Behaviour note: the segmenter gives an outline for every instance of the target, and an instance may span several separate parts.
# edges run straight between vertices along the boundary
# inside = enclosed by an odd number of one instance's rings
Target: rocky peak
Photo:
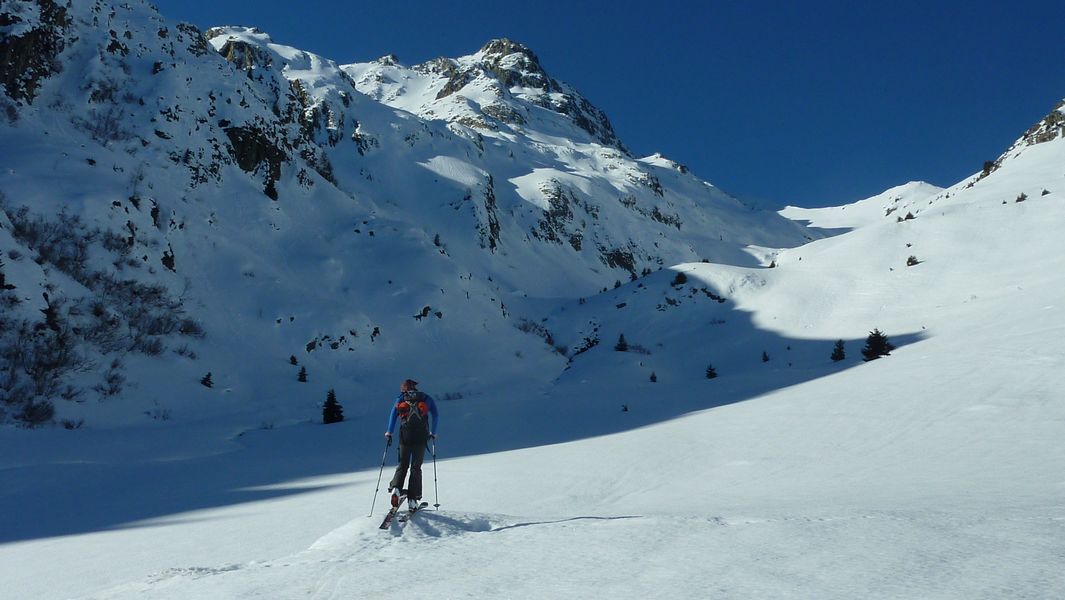
[[[1044,143],[1065,135],[1065,100],[1061,100],[1047,116],[1038,123],[1034,125],[1026,132],[1021,141],[1029,145]]]
[[[982,172],[969,184],[970,186],[995,171],[1007,161],[1019,155],[1029,148],[1036,145],[1041,144],[1065,137],[1065,100],[1062,100],[1053,108],[1049,114],[1030,128],[1001,155],[994,161],[985,162]]]
[[[219,53],[228,61],[245,71],[249,71],[255,68],[269,68],[273,62],[272,55],[259,45],[249,43],[240,37],[249,36],[263,44],[271,42],[269,35],[256,28],[230,27],[218,27],[207,30],[205,37],[208,41],[223,36],[231,36],[220,46],[216,45]]]
[[[536,88],[546,91],[559,91],[559,86],[544,70],[535,54],[525,46],[507,38],[490,40],[477,54],[484,69],[492,74],[507,88],[516,87]]]

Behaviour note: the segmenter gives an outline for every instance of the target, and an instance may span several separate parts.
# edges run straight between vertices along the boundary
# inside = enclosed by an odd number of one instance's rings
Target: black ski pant
[[[409,482],[406,489],[408,497],[418,499],[422,498],[422,465],[426,448],[425,442],[409,444],[401,441],[398,447],[398,465],[389,486],[393,488],[403,488],[403,482],[407,478],[408,468],[410,472]]]

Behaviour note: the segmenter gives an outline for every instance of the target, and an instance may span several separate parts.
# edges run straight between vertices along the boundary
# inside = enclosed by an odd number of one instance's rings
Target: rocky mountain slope
[[[0,147],[0,248],[5,289],[0,338],[4,419],[27,423],[122,423],[141,419],[214,418],[221,414],[307,415],[331,386],[355,398],[380,389],[413,371],[435,378],[453,396],[475,395],[505,380],[545,386],[573,358],[532,325],[558,303],[585,297],[676,263],[701,260],[756,266],[761,258],[749,248],[798,246],[817,234],[772,213],[753,210],[665,157],[633,158],[602,113],[572,88],[549,77],[531,50],[508,40],[494,40],[473,55],[406,68],[389,59],[348,66],[273,41],[253,28],[219,27],[203,33],[187,23],[171,23],[145,2],[13,0],[0,11]],[[301,367],[310,373],[310,385],[296,380]]]

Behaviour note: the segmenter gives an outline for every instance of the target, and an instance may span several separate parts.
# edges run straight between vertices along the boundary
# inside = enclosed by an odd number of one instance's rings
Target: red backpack
[[[401,423],[399,432],[401,442],[405,444],[422,444],[428,441],[430,433],[429,424],[429,411],[428,404],[425,400],[426,396],[421,392],[416,390],[403,393],[396,403],[396,410]]]

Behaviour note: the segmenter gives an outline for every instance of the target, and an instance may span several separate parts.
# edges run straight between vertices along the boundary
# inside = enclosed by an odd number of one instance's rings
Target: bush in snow
[[[69,308],[63,297],[47,300],[46,308],[40,310],[45,319],[35,322],[24,319],[15,319],[0,311],[0,420],[6,415],[28,426],[35,426],[51,421],[54,415],[53,398],[75,399],[80,392],[66,384],[66,377],[73,373],[90,369],[91,363],[84,357],[70,322]]]
[[[907,260],[906,263],[907,266],[914,266],[920,263],[920,262],[915,255],[910,255]]]
[[[122,362],[117,358],[112,361],[108,370],[104,376],[104,380],[102,384],[98,384],[92,388],[102,396],[107,397],[118,395],[122,389],[122,385],[126,379],[122,373]]]
[[[881,356],[887,356],[895,348],[889,341],[887,336],[878,329],[874,329],[867,338],[865,347],[861,350],[865,361],[875,360]]]
[[[52,419],[45,404],[56,398],[74,399],[84,391],[66,380],[72,372],[97,369],[104,382],[93,389],[105,396],[117,394],[124,378],[118,365],[95,367],[84,356],[122,354],[130,351],[155,356],[164,352],[165,335],[205,336],[202,325],[185,315],[183,303],[163,285],[120,278],[125,265],[140,265],[130,255],[136,241],[135,237],[88,227],[78,217],[65,214],[37,216],[24,206],[15,210],[0,195],[0,209],[11,223],[10,233],[48,273],[53,270],[64,274],[82,286],[76,297],[45,297],[41,321],[12,318],[0,309],[0,405],[4,406],[0,420],[15,418],[31,425]],[[88,256],[99,252],[112,255],[114,270],[96,270]],[[22,300],[6,292],[6,281],[0,281],[0,307],[12,308]],[[17,261],[21,254],[12,250],[7,256]],[[94,264],[108,265],[105,260]]]
[[[685,284],[688,280],[686,274],[682,272],[678,272],[674,278],[671,283],[672,286],[679,286]]]

